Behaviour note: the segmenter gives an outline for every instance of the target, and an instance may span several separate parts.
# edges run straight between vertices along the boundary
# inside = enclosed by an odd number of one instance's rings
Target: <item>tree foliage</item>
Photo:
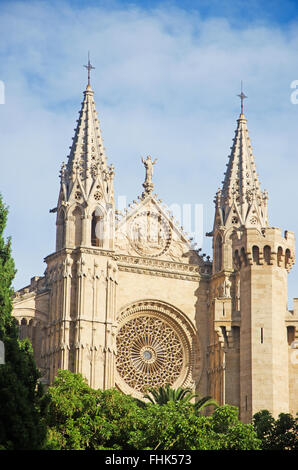
[[[193,399],[198,397],[198,395],[193,393],[190,388],[185,388],[179,387],[176,389],[171,388],[169,384],[156,388],[149,388],[147,393],[143,396],[150,402],[154,404],[164,405],[169,402],[177,402],[186,403],[190,404]],[[200,412],[205,408],[209,406],[217,407],[218,403],[209,396],[200,398],[196,403],[193,404],[194,409],[198,412]]]
[[[290,413],[281,413],[276,420],[268,410],[262,410],[253,416],[253,424],[258,436],[262,443],[260,447],[264,450],[298,450],[298,415],[295,419]]]
[[[18,336],[18,330],[16,322],[12,315],[12,297],[13,293],[12,282],[16,272],[11,253],[11,239],[5,240],[3,235],[7,220],[8,209],[4,206],[0,195],[0,340],[4,343],[5,351],[5,364],[0,365],[0,449],[36,449],[41,448],[46,434],[45,427],[41,418],[40,399],[42,392],[37,383],[39,376],[33,357],[32,347],[28,340],[19,341]]]
[[[237,408],[228,406],[218,407],[212,415],[207,417],[198,415],[193,405],[187,401],[179,400],[168,401],[164,404],[150,403],[140,406],[138,400],[113,389],[104,391],[91,389],[80,374],[74,374],[69,371],[59,371],[54,383],[48,390],[49,405],[47,410],[48,440],[47,449],[74,449],[81,450],[85,449],[146,450],[156,449],[161,450],[232,449],[257,449],[260,443],[252,426],[239,423]]]
[[[47,407],[46,420],[48,427],[48,441],[47,448],[52,449],[75,450],[123,449],[128,441],[130,431],[134,429],[139,407],[136,400],[115,390],[95,390],[90,388],[81,374],[76,374],[66,370],[59,371],[52,387],[49,388],[47,395]]]

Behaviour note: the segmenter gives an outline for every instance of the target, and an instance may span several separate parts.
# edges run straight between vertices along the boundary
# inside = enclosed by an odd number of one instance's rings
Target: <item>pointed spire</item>
[[[267,193],[261,191],[250,140],[248,134],[247,121],[243,113],[243,101],[246,97],[243,92],[241,84],[241,94],[237,96],[241,97],[241,112],[238,120],[230,156],[223,184],[220,203],[223,213],[224,224],[228,219],[234,223],[239,223],[239,225],[249,225],[263,227],[268,226],[267,215]],[[234,217],[228,217],[233,206]]]
[[[79,192],[87,199],[96,181],[96,184],[98,189],[97,193],[103,195],[105,200],[112,195],[114,169],[108,166],[102,137],[94,99],[94,92],[91,87],[90,82],[90,70],[95,68],[90,63],[90,58],[88,55],[88,65],[84,66],[88,69],[88,84],[84,93],[84,97],[78,119],[68,160],[66,167],[64,166],[61,173],[61,182],[67,189],[66,200],[71,193],[75,183]]]

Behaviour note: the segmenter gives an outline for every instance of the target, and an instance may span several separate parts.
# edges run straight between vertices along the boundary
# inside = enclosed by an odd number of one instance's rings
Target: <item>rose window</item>
[[[177,332],[167,323],[163,320],[153,316],[148,315],[144,315],[132,319],[126,322],[120,329],[117,336],[117,353],[116,366],[119,374],[127,385],[136,390],[142,392],[148,387],[161,386],[167,384],[171,385],[178,379],[181,374],[183,366],[183,347],[182,342]]]

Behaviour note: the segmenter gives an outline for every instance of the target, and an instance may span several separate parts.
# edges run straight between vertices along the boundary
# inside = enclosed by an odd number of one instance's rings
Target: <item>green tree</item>
[[[129,434],[137,421],[137,414],[140,409],[135,399],[116,390],[95,390],[89,387],[86,381],[81,374],[76,374],[66,370],[59,371],[52,386],[48,390],[47,396],[48,404],[46,416],[46,420],[48,427],[48,439],[47,448],[52,449],[75,450],[121,449],[125,448],[129,439]]]
[[[258,437],[261,441],[261,448],[264,450],[298,450],[298,415],[295,419],[290,413],[281,413],[276,420],[268,410],[262,410],[253,416],[253,424]]]
[[[163,405],[152,404],[143,409],[139,417],[139,422],[136,431],[132,431],[130,434],[129,444],[135,448],[141,450],[153,449],[160,450],[259,450],[260,442],[252,426],[241,423],[238,419],[238,408],[226,405],[217,408],[212,415],[208,417],[197,415],[194,409],[190,404],[179,401],[170,401]]]
[[[4,343],[5,351],[5,364],[0,365],[0,449],[41,449],[46,431],[41,416],[40,399],[43,392],[38,384],[39,374],[34,361],[32,347],[28,340],[19,341],[18,336],[18,328],[15,320],[12,316],[12,297],[13,293],[12,282],[16,272],[11,253],[11,239],[9,238],[5,241],[3,234],[7,222],[8,210],[4,205],[0,195],[0,340]]]
[[[198,415],[193,405],[184,400],[169,401],[162,405],[149,402],[145,406],[132,397],[113,389],[103,391],[91,389],[81,374],[74,374],[69,371],[59,371],[53,385],[49,388],[47,396],[49,403],[47,410],[48,438],[47,449],[96,450],[102,449],[145,450],[173,450],[258,449],[259,441],[252,426],[240,423],[237,417],[238,410],[234,407],[218,407],[212,415],[207,417]]]

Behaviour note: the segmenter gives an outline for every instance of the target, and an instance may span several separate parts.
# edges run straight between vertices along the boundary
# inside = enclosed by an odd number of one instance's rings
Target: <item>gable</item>
[[[142,200],[120,220],[116,228],[115,241],[115,249],[117,253],[168,260],[178,261],[183,263],[198,264],[203,261],[192,247],[191,242],[183,231],[175,225],[168,212],[151,196]]]

